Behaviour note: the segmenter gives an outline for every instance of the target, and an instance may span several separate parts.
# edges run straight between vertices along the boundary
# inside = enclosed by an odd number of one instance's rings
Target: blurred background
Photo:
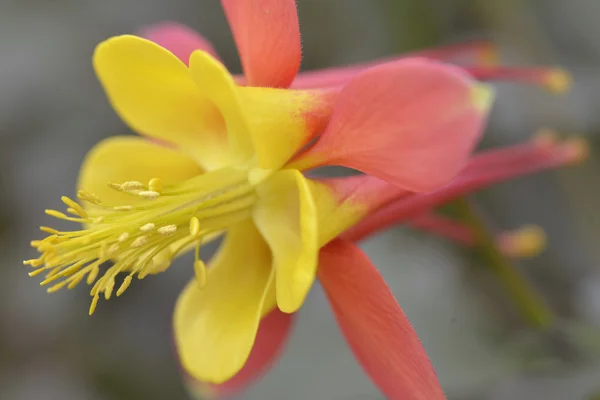
[[[134,32],[149,24],[168,19],[184,23],[208,36],[232,71],[240,70],[233,41],[218,0],[0,0],[0,281],[0,400],[187,399],[171,344],[171,314],[177,294],[193,274],[188,257],[180,260],[167,272],[132,286],[124,297],[102,304],[91,319],[87,314],[89,298],[85,287],[48,296],[37,279],[29,278],[20,261],[34,256],[27,242],[40,236],[37,226],[50,223],[43,209],[59,207],[61,194],[73,195],[78,168],[86,152],[101,138],[130,132],[112,112],[92,71],[91,57],[95,44],[112,35]],[[527,223],[539,224],[548,232],[549,248],[538,258],[513,263],[555,316],[551,325],[540,328],[522,314],[507,290],[490,272],[488,259],[443,240],[401,227],[371,239],[363,245],[388,282],[418,332],[450,400],[500,399],[591,400],[600,397],[600,216],[600,164],[593,156],[586,164],[520,179],[483,192],[470,199],[484,222],[495,229],[512,229]],[[562,133],[586,136],[597,151],[600,128],[600,29],[598,0],[554,0],[298,0],[306,70],[356,62],[427,47],[479,38],[491,39],[500,45],[502,61],[517,65],[562,65],[572,72],[576,82],[567,95],[555,96],[536,88],[502,83],[483,147],[526,141],[538,127],[552,127]],[[287,351],[274,370],[240,399],[381,399],[354,361],[335,324],[322,291],[317,286],[306,303]]]

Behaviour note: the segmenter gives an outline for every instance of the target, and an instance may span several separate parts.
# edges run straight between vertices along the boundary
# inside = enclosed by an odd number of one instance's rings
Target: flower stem
[[[480,253],[486,260],[488,265],[500,280],[513,299],[520,312],[527,322],[534,327],[540,329],[545,329],[550,327],[554,324],[555,316],[535,290],[512,264],[499,250],[496,246],[493,237],[487,230],[484,224],[474,210],[468,200],[464,198],[460,198],[454,202],[457,211],[462,219],[471,227],[476,239]]]

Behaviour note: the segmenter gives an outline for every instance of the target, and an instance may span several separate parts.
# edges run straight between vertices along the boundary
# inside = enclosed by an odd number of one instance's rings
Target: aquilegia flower
[[[329,296],[340,325],[362,366],[389,399],[440,399],[445,398],[419,340],[379,274],[349,238],[335,239],[347,230],[387,205],[454,187],[455,176],[489,182],[480,175],[495,168],[463,169],[482,131],[492,96],[489,88],[472,78],[485,73],[463,69],[424,57],[409,57],[365,67],[296,77],[301,58],[300,39],[295,3],[291,0],[222,0],[240,53],[245,76],[232,76],[218,60],[210,45],[195,33],[173,24],[144,32],[145,38],[129,35],[114,37],[97,46],[93,65],[114,109],[131,128],[147,138],[117,137],[100,142],[87,156],[80,172],[78,202],[63,196],[68,214],[48,209],[47,214],[61,219],[84,224],[83,230],[65,231],[42,227],[50,236],[31,243],[42,255],[25,263],[36,269],[29,275],[47,274],[41,285],[50,285],[48,292],[74,287],[84,280],[92,286],[90,315],[101,297],[121,296],[134,279],[165,271],[175,257],[187,251],[195,251],[194,278],[185,288],[177,303],[174,318],[175,343],[185,372],[194,379],[217,388],[245,381],[270,362],[283,341],[293,315],[301,306],[318,273]],[[312,180],[303,175],[310,168],[336,164],[364,172],[360,177]],[[200,256],[200,246],[224,233],[224,243],[207,269]],[[274,333],[264,352],[264,335],[256,335],[260,331]],[[114,263],[101,274],[101,266],[109,260]]]

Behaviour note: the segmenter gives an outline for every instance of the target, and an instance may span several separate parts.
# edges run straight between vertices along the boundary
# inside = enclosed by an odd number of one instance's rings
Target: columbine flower
[[[292,0],[223,1],[244,66],[245,78],[233,77],[214,56],[203,50],[173,53],[149,40],[134,36],[119,36],[100,43],[94,55],[94,67],[114,109],[131,128],[148,138],[114,137],[98,144],[87,156],[80,172],[78,202],[63,196],[68,214],[48,209],[48,215],[85,225],[83,229],[65,232],[42,226],[49,236],[31,243],[42,255],[25,263],[37,268],[30,275],[47,274],[42,285],[52,284],[48,291],[74,287],[84,280],[92,286],[90,315],[101,297],[121,296],[135,278],[165,271],[177,255],[195,249],[195,279],[186,286],[177,303],[174,318],[175,342],[186,373],[200,381],[225,383],[243,368],[253,346],[261,318],[280,310],[288,315],[299,310],[316,276],[318,264],[337,259],[348,263],[347,276],[354,284],[339,285],[331,298],[349,305],[349,290],[368,295],[346,315],[352,323],[340,323],[347,335],[366,335],[374,339],[364,343],[392,349],[394,363],[378,358],[378,348],[355,348],[359,360],[388,396],[444,398],[432,368],[417,337],[383,281],[359,249],[349,242],[333,242],[319,255],[319,250],[370,212],[405,192],[431,191],[448,183],[462,168],[480,134],[491,100],[490,90],[456,67],[421,58],[406,58],[363,69],[342,86],[302,90],[286,89],[293,81],[300,64],[300,40],[295,4]],[[360,170],[374,178],[362,182],[354,179],[311,181],[302,171],[326,165],[339,165]],[[198,254],[201,245],[223,233],[227,236],[208,270]],[[372,328],[361,320],[368,314],[380,322]],[[115,263],[101,274],[101,264],[111,260]],[[373,377],[373,367],[382,374]],[[125,276],[118,285],[118,274]]]

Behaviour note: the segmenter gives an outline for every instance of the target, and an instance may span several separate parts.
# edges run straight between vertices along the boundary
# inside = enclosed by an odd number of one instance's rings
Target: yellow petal
[[[221,383],[231,378],[242,368],[250,353],[255,339],[261,317],[265,315],[275,307],[274,279],[269,248],[255,228],[252,222],[248,221],[231,229],[214,261],[208,270],[205,289],[200,289],[195,281],[190,282],[179,297],[174,314],[174,329],[176,345],[184,370],[197,380],[211,383]]]
[[[333,108],[334,101],[337,96],[337,90],[297,90],[254,87],[241,87],[236,85],[232,77],[223,65],[207,53],[200,51],[195,51],[190,58],[190,69],[199,87],[219,109],[225,119],[230,143],[235,143],[240,157],[248,159],[256,154],[256,166],[266,169],[276,169],[284,165],[302,146],[306,144],[324,129]]]
[[[282,170],[272,175],[257,187],[257,191],[259,198],[255,207],[253,217],[258,228],[270,246],[273,255],[276,274],[276,286],[277,304],[282,311],[290,313],[299,309],[303,302],[315,279],[318,253],[318,246],[317,215],[315,205],[306,179],[298,170]]]
[[[196,85],[184,63],[167,50],[150,41],[134,36],[125,35],[112,38],[97,46],[94,56],[94,67],[112,105],[116,111],[127,124],[138,133],[175,144],[193,156],[204,168],[211,169],[226,165],[230,162],[227,139],[222,118],[216,107],[212,104]]]
[[[146,184],[152,178],[160,178],[164,184],[171,184],[183,181],[203,173],[202,171],[191,157],[177,150],[153,143],[142,138],[130,136],[122,136],[107,139],[97,144],[87,155],[81,168],[78,187],[98,196],[103,202],[112,205],[126,205],[138,201],[136,197],[119,192],[108,187],[107,183],[122,183],[128,181],[139,181]]]
[[[300,90],[247,87],[239,87],[238,91],[252,137],[259,167],[265,169],[277,169],[281,167],[305,145],[322,132],[332,111],[337,92],[332,90]]]
[[[319,247],[323,246],[355,224],[371,212],[406,192],[402,189],[377,178],[366,175],[355,175],[342,178],[333,178],[318,180],[308,180],[309,187],[316,206],[319,230]]]
[[[190,55],[190,73],[200,89],[210,100],[217,107],[224,119],[229,142],[236,158],[240,160],[246,160],[252,157],[254,150],[246,119],[241,107],[239,98],[236,89],[237,87],[232,77],[224,66],[210,55],[204,51],[198,50]]]

